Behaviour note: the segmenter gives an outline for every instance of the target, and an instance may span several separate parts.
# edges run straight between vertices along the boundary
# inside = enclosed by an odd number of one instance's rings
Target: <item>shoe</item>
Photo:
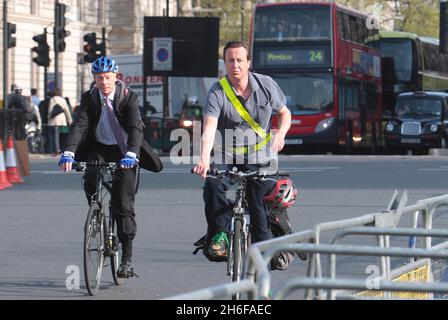
[[[209,254],[213,257],[226,257],[227,255],[227,249],[229,246],[229,242],[227,234],[224,232],[218,232],[212,239],[210,244],[209,247]]]
[[[294,259],[294,254],[286,251],[282,251],[275,255],[274,256],[271,260],[271,270],[287,270],[289,266],[292,262]]]
[[[121,263],[121,264],[118,269],[117,273],[117,277],[120,278],[127,278],[132,277],[135,275],[134,268],[131,262],[128,261],[128,262]]]

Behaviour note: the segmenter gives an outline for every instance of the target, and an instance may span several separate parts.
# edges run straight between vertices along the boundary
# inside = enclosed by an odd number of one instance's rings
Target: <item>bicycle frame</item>
[[[234,256],[236,247],[240,246],[241,250],[240,255],[243,256],[246,252],[249,244],[247,242],[249,238],[249,226],[245,216],[247,209],[246,190],[247,186],[247,182],[245,178],[240,179],[238,182],[235,193],[236,195],[234,204],[232,210],[232,214],[230,234],[229,233],[230,238],[229,253],[227,263],[227,274],[232,277],[232,281],[238,282],[241,276],[242,267],[234,266],[235,261],[240,264]],[[236,240],[242,243],[234,245]],[[235,238],[235,233],[240,235]],[[236,229],[240,229],[238,233]]]
[[[117,285],[121,284],[123,280],[116,277],[116,269],[118,268],[120,248],[118,240],[114,228],[114,211],[112,203],[112,185],[116,167],[116,163],[100,163],[96,161],[93,162],[77,164],[77,168],[83,170],[89,165],[97,167],[96,178],[96,187],[95,192],[90,198],[91,201],[88,215],[86,221],[84,235],[84,267],[86,283],[87,288],[90,295],[96,294],[99,288],[100,281],[104,260],[109,257],[114,281]],[[104,207],[105,198],[108,193],[110,197],[108,208]],[[92,253],[97,259],[92,259]],[[92,266],[91,260],[95,260]]]
[[[106,195],[109,194],[110,198],[108,208],[110,214],[105,214],[105,212],[101,211],[104,216],[106,220],[106,228],[104,236],[105,238],[105,256],[111,256],[114,254],[113,249],[113,220],[112,195],[112,186],[114,171],[110,167],[106,167],[102,166],[97,171],[97,179],[96,192],[91,199],[92,203],[97,203],[101,209],[103,202]]]

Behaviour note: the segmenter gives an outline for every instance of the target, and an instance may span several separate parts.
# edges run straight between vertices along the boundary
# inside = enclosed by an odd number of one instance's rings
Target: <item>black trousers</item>
[[[211,238],[219,231],[229,232],[230,228],[232,203],[226,198],[226,193],[235,182],[231,181],[229,177],[218,178],[208,177],[204,185],[203,194],[205,205],[205,213],[208,226],[207,232]],[[264,180],[250,179],[248,182],[246,196],[248,203],[250,218],[252,242],[264,241],[273,238],[268,219],[270,211],[264,200],[264,196],[270,192],[275,184],[275,181],[269,180]],[[247,165],[214,166],[220,169],[236,167],[240,170],[255,170],[258,166],[245,164]]]
[[[117,235],[122,245],[123,250],[122,261],[130,261],[132,256],[132,241],[136,234],[137,228],[134,208],[135,200],[136,168],[132,169],[117,169],[115,175],[112,190],[112,194],[111,199],[117,224]],[[118,145],[114,145],[110,146],[97,143],[88,156],[88,161],[103,160],[106,162],[118,162],[123,158]],[[84,177],[84,188],[89,204],[91,196],[96,192],[96,180],[97,168],[93,167],[88,167],[85,172]]]

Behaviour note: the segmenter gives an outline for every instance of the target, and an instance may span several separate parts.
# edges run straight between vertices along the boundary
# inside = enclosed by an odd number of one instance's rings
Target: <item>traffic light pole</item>
[[[59,1],[55,0],[55,25],[53,34],[54,42],[54,68],[55,72],[54,77],[54,82],[55,88],[59,88],[59,78],[58,74],[59,66],[58,51],[56,47],[56,35],[58,23],[59,15]]]
[[[3,108],[4,122],[3,124],[4,128],[2,137],[2,141],[5,141],[7,137],[7,105],[6,100],[7,96],[8,68],[9,64],[8,57],[8,45],[6,40],[8,36],[7,33],[7,1],[5,0],[3,2]]]
[[[107,56],[106,49],[107,45],[106,47],[106,29],[104,26],[102,29],[102,36],[103,50],[102,54],[103,56]]]
[[[59,67],[58,58],[58,54],[57,50],[54,50],[54,68],[55,72],[54,77],[54,84],[55,88],[59,88],[59,75],[58,77],[59,71],[58,73]]]
[[[47,98],[48,88],[48,67],[46,66],[44,66],[44,99]],[[44,36],[46,39],[47,35],[47,28],[44,28]]]
[[[168,87],[169,85],[169,81],[168,72],[164,72],[163,79],[163,116],[165,117],[169,117],[169,91]],[[166,3],[166,13],[165,18],[163,22],[162,29],[162,33],[166,38],[168,35],[169,11],[169,1],[167,0]]]

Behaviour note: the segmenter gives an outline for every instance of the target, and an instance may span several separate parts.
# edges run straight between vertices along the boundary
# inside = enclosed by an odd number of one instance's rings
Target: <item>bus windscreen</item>
[[[327,112],[332,110],[334,106],[333,99],[333,78],[331,73],[303,73],[299,75],[286,73],[277,73],[272,75],[273,79],[279,84],[285,94],[287,102],[286,103],[292,114],[293,115],[307,115],[318,114],[323,112]]]
[[[376,48],[380,50],[382,54],[382,57],[390,57],[394,58],[394,67],[396,79],[400,81],[411,81],[412,71],[413,52],[412,47],[412,43],[410,39],[382,39],[380,42],[376,41],[373,44]]]
[[[255,15],[254,26],[254,42],[261,41],[293,41],[305,39],[308,40],[315,40],[330,39],[330,6],[305,6],[283,5],[274,7],[269,6],[257,8]]]

